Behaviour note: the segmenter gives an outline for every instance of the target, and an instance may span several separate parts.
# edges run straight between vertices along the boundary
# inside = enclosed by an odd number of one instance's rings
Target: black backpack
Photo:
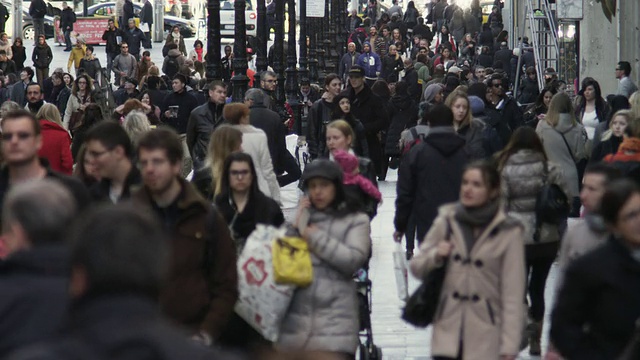
[[[177,57],[169,56],[167,61],[165,74],[170,78],[172,78],[178,73],[179,69],[179,64],[177,60]]]

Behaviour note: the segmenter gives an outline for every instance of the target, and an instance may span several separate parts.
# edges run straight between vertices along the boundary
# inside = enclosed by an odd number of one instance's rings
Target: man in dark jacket
[[[510,66],[513,55],[512,50],[509,49],[506,42],[501,42],[499,50],[495,51],[494,58],[494,63],[498,61],[502,63],[503,67],[502,67],[506,74],[511,74],[511,70]]]
[[[89,190],[94,201],[117,203],[130,197],[132,192],[138,189],[141,185],[140,172],[131,160],[133,151],[130,138],[122,126],[116,122],[101,122],[93,127],[85,134],[84,143],[91,164],[102,180],[94,185]],[[96,156],[93,154],[105,154],[109,156]]]
[[[411,98],[417,101],[420,99],[421,93],[422,88],[418,81],[418,74],[414,67],[413,60],[409,58],[404,60],[404,68],[405,74],[402,80],[407,83],[408,87],[408,93]]]
[[[298,180],[302,174],[296,160],[286,148],[286,137],[287,129],[281,121],[279,115],[265,106],[266,94],[259,89],[250,89],[246,92],[244,102],[250,109],[250,123],[255,127],[264,131],[267,136],[269,150],[273,165],[274,171],[278,177],[279,185],[282,187]]]
[[[465,140],[453,130],[453,113],[449,108],[443,105],[435,105],[429,111],[427,115],[430,131],[423,141],[415,145],[404,158],[399,169],[397,188],[396,209],[394,222],[396,231],[393,238],[399,242],[406,230],[409,217],[413,214],[417,227],[417,239],[421,243],[436,217],[440,206],[458,200],[463,170],[468,158],[465,148]]]
[[[34,0],[30,2],[29,11],[29,15],[31,16],[35,33],[33,38],[36,39],[41,35],[45,35],[44,24],[44,18],[47,13],[47,5],[44,0]]]
[[[87,190],[81,182],[75,178],[60,174],[51,170],[45,160],[40,160],[38,154],[41,144],[40,124],[28,110],[22,109],[3,114],[1,129],[3,134],[2,149],[5,165],[0,172],[0,202],[1,204],[10,188],[20,183],[40,178],[46,178],[55,180],[62,184],[73,196],[77,207],[80,211],[89,205],[90,199]]]
[[[424,24],[424,20],[422,17],[418,17],[418,23],[413,29],[413,35],[420,35],[422,39],[425,39],[431,42],[433,38],[433,34],[428,26]]]
[[[492,74],[490,82],[490,90],[492,101],[495,105],[495,110],[500,114],[501,122],[508,124],[511,132],[515,131],[518,128],[523,125],[523,113],[515,99],[505,93],[508,85],[504,78],[499,74]]]
[[[105,51],[107,58],[107,73],[109,78],[112,70],[113,61],[118,54],[120,54],[120,42],[122,39],[123,34],[121,30],[116,27],[113,19],[108,19],[108,29],[103,32],[102,40],[106,41]],[[118,36],[120,38],[118,41]]]
[[[377,174],[382,182],[386,171],[383,151],[379,136],[380,131],[386,130],[389,125],[389,118],[384,103],[377,95],[373,94],[371,90],[364,82],[364,69],[358,65],[354,65],[349,73],[350,87],[345,90],[345,94],[349,97],[351,105],[351,112],[355,118],[360,120],[364,126],[370,157],[375,166]]]
[[[70,311],[68,324],[61,333],[43,343],[29,347],[15,354],[11,359],[22,360],[51,359],[56,360],[105,359],[115,356],[119,359],[157,359],[172,360],[191,359],[198,360],[227,358],[188,338],[165,319],[158,310],[157,297],[167,276],[165,270],[172,264],[169,260],[170,245],[162,227],[148,215],[130,206],[98,207],[79,222],[71,237],[71,271],[69,292],[74,304]],[[46,313],[39,320],[49,318]]]
[[[149,0],[145,0],[143,7],[140,14],[140,20],[141,24],[146,24],[148,31],[144,32],[148,45],[151,45],[151,30],[153,26],[153,8],[151,3]],[[152,48],[150,46],[147,48]]]
[[[173,128],[179,135],[184,147],[183,151],[184,155],[183,162],[183,175],[187,176],[192,169],[192,160],[187,143],[187,139],[186,135],[190,114],[199,105],[195,96],[187,92],[186,88],[187,78],[182,74],[176,74],[172,81],[172,86],[173,92],[167,95],[161,105],[162,117],[162,121]]]
[[[72,51],[72,45],[70,37],[71,33],[73,30],[73,25],[76,21],[76,16],[72,8],[68,6],[66,2],[63,2],[62,5],[63,8],[60,19],[60,29],[63,31],[66,44],[64,51]]]
[[[47,338],[52,335],[61,326],[69,304],[67,292],[68,284],[68,252],[64,244],[64,234],[76,215],[76,207],[72,195],[58,182],[49,178],[22,183],[14,186],[4,199],[3,232],[4,241],[9,255],[0,265],[0,312],[7,315],[0,318],[0,357],[7,358],[9,353],[16,349]]]
[[[160,297],[161,307],[166,315],[192,332],[193,336],[209,345],[219,337],[233,312],[238,293],[237,288],[236,248],[231,238],[227,224],[223,218],[198,192],[193,185],[183,179],[181,175],[183,147],[175,132],[166,128],[159,128],[146,133],[138,142],[138,162],[144,185],[133,197],[135,203],[146,207],[162,224],[163,232],[170,235],[171,252],[170,257],[172,266],[169,271],[169,277]]]
[[[344,54],[339,65],[339,69],[338,74],[344,83],[347,80],[349,71],[352,66],[356,64],[360,55],[356,50],[356,43],[350,42],[347,46],[348,52]]]
[[[143,32],[137,27],[135,23],[135,19],[130,19],[128,22],[128,29],[124,33],[123,41],[125,41],[129,46],[129,53],[135,57],[136,61],[140,61],[140,52],[142,45],[146,38]]]
[[[209,101],[206,103],[195,108],[190,114],[186,130],[186,142],[193,161],[194,170],[200,169],[203,165],[208,153],[208,148],[211,135],[215,129],[225,122],[222,113],[226,99],[226,86],[221,80],[215,80],[208,85],[208,93]]]
[[[382,63],[381,73],[380,77],[389,83],[393,83],[398,82],[399,72],[403,70],[404,65],[401,57],[397,53],[397,49],[395,45],[390,45],[388,50],[388,54],[381,59]]]
[[[22,106],[26,105],[26,91],[27,85],[33,82],[34,72],[30,67],[24,67],[20,72],[20,81],[12,85],[10,96],[10,99],[15,102]]]

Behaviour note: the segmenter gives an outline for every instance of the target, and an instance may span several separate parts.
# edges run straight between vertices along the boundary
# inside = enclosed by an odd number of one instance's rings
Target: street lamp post
[[[288,21],[289,25],[288,34],[287,65],[286,74],[287,72],[286,81],[287,102],[299,119],[295,120],[296,129],[296,133],[300,134],[301,130],[301,118],[299,115],[299,105],[298,93],[299,95],[297,72],[296,66],[297,62],[296,49],[296,28],[295,17],[296,19],[295,6],[296,0],[288,0]]]
[[[277,79],[277,85],[275,91],[276,108],[281,110],[284,106],[285,100],[284,53],[284,6],[285,0],[273,0],[276,2],[275,9],[275,20],[274,24],[275,30],[275,35],[273,63],[272,65]]]
[[[316,18],[310,18],[306,20],[309,31],[309,78],[310,82],[317,83],[318,81],[318,70],[319,62],[317,58],[317,35]]]
[[[318,57],[318,82],[323,86],[326,75],[326,67],[325,56],[326,52],[323,48],[324,43],[321,39],[320,41],[316,41],[316,50]],[[325,33],[324,18],[316,18],[316,31],[317,37],[323,38]],[[325,11],[325,16],[329,15]]]
[[[267,43],[269,36],[269,32],[266,15],[266,7],[265,0],[257,0],[257,37],[256,62],[256,75],[263,71],[267,70]]]
[[[247,89],[249,80],[246,74],[248,66],[247,62],[246,43],[246,23],[245,18],[246,0],[235,0],[234,5],[235,16],[234,47],[233,46],[234,56],[233,63],[234,75],[231,80],[233,88],[232,99],[235,102],[240,102],[244,100],[244,96]],[[218,46],[218,53],[220,50],[220,46]],[[220,58],[219,54],[217,59]]]
[[[217,80],[222,80],[221,61],[220,26],[215,24],[220,24],[220,4],[219,0],[208,0],[207,6],[208,10],[208,17],[207,21],[208,25],[207,34],[206,77],[208,81]]]
[[[323,42],[326,59],[326,65],[325,72],[338,72],[335,68],[337,63],[336,59],[338,55],[335,48],[337,44],[333,43],[336,33],[335,27],[337,10],[335,4],[335,0],[325,0],[325,16],[324,20],[325,26],[325,33]]]
[[[299,60],[299,68],[298,72],[301,79],[309,79],[308,63],[307,52],[307,28],[306,5],[306,0],[299,0],[299,8],[300,12],[299,17],[300,30],[299,49],[300,53]]]

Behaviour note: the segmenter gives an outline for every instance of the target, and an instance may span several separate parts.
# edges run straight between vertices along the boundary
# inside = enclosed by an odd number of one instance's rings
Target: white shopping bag
[[[285,316],[296,287],[291,285],[280,285],[275,283],[273,276],[273,268],[271,247],[274,239],[284,235],[286,229],[258,224],[255,229],[247,239],[237,264],[238,276],[239,281],[238,285],[239,295],[235,308],[236,313],[261,334],[266,339],[272,342],[277,341],[282,320]]]
[[[402,248],[401,243],[396,243],[396,247],[393,253],[394,269],[395,278],[396,278],[397,293],[400,300],[405,301],[408,297],[408,276],[407,263],[404,252]]]

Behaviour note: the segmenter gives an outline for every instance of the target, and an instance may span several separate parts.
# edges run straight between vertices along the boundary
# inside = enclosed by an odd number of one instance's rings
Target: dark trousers
[[[72,48],[71,40],[70,36],[71,32],[70,30],[65,30],[64,32],[64,36],[66,45],[65,49],[67,50],[71,50]]]
[[[34,33],[34,38],[37,42],[38,37],[42,34],[43,35],[45,34],[44,27],[44,18],[32,18],[35,34]]]
[[[525,249],[526,263],[526,271],[528,282],[527,291],[529,299],[529,315],[533,321],[539,322],[543,320],[545,311],[545,303],[544,296],[546,281],[551,267],[555,259],[560,244],[559,240],[554,242],[531,245],[527,245]]]
[[[409,252],[413,252],[415,248],[416,225],[414,220],[414,216],[413,214],[409,216],[409,217],[405,233],[406,245],[406,251]],[[423,241],[420,237],[418,240],[419,245]]]

